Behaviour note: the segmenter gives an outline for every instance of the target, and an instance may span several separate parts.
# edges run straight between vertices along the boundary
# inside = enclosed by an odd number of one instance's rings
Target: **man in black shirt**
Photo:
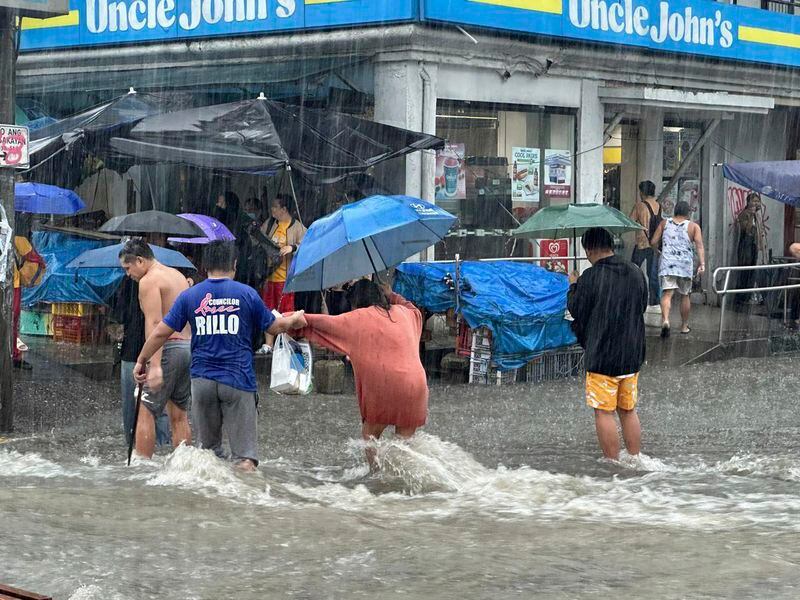
[[[568,308],[573,319],[572,328],[585,353],[587,404],[594,409],[597,435],[604,457],[618,460],[620,448],[614,412],[618,414],[627,451],[632,455],[639,454],[641,433],[639,420],[635,409],[638,399],[638,374],[645,357],[645,328],[643,316],[648,303],[648,288],[643,273],[630,262],[615,256],[613,238],[605,229],[592,228],[583,235],[582,243],[592,267],[586,270],[579,278],[574,273],[570,278],[571,284],[568,295]]]
[[[120,376],[123,424],[126,441],[129,445],[135,410],[135,382],[133,376],[133,371],[136,361],[145,341],[144,315],[140,309],[138,297],[138,283],[126,276],[121,284],[113,316],[117,322],[123,325],[124,331],[122,339]],[[168,415],[163,412],[156,421],[156,441],[159,446],[171,444],[171,439]]]

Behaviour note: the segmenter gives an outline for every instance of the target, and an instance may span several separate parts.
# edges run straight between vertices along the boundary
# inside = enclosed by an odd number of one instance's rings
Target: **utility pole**
[[[12,318],[13,284],[13,231],[12,234],[12,248],[0,266],[6,275],[0,290],[0,432],[10,432],[13,428],[13,379],[12,344],[16,344],[13,334]],[[15,125],[15,72],[17,49],[17,10],[13,8],[0,7],[0,123]],[[0,199],[10,226],[14,230],[14,185],[15,173],[13,167],[0,167]]]

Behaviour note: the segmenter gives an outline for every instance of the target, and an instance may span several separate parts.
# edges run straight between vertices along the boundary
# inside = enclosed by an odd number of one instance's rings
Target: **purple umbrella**
[[[205,233],[204,237],[186,238],[172,237],[168,238],[169,242],[176,243],[199,244],[207,244],[213,241],[232,241],[236,239],[227,227],[214,217],[199,214],[185,213],[178,216],[194,223]]]

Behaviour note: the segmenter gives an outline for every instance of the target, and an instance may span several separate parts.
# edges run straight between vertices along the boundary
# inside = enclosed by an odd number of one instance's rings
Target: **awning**
[[[675,89],[637,86],[622,86],[618,87],[604,86],[599,88],[598,95],[604,104],[616,106],[638,108],[644,106],[656,107],[684,111],[701,111],[766,114],[775,106],[775,98],[741,94],[730,94],[726,92],[695,92]]]
[[[791,206],[800,206],[800,160],[740,163],[731,164],[727,163],[723,165],[723,173],[724,177],[742,186]]]

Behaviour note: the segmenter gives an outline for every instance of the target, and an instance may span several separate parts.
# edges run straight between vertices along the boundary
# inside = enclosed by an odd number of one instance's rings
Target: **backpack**
[[[251,226],[248,231],[247,247],[248,279],[245,283],[259,290],[263,284],[281,264],[280,248],[262,232],[258,226]]]
[[[23,256],[18,248],[15,239],[14,250],[14,255],[15,263],[19,277],[20,286],[25,288],[34,287],[41,283],[46,269],[43,259],[32,248],[28,253]]]
[[[660,208],[658,214],[654,212],[649,202],[643,201],[647,209],[650,214],[650,218],[648,224],[647,232],[647,236],[648,242],[650,242],[663,219]]]

